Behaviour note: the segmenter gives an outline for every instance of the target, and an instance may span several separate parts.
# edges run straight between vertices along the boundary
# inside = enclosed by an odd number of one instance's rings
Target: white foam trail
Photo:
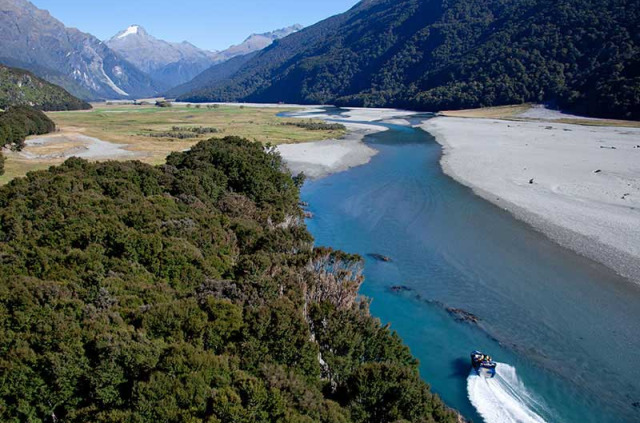
[[[489,379],[478,376],[473,369],[468,379],[467,387],[469,399],[486,423],[547,423],[535,410],[543,408],[541,404],[535,400],[517,376],[515,368],[506,364],[498,363],[495,378]]]

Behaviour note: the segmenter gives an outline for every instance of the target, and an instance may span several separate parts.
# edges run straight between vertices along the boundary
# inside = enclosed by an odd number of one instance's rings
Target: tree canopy
[[[180,98],[189,101],[259,101],[377,107],[389,106],[432,111],[535,102],[544,102],[577,112],[604,117],[640,119],[640,3],[635,0],[370,0],[361,2],[348,12],[328,19],[279,41],[233,71],[232,76],[224,79],[201,80]]]
[[[368,303],[356,295],[362,281],[362,260],[356,256],[314,246],[299,207],[299,180],[284,172],[282,160],[274,150],[236,137],[202,142],[187,152],[170,154],[166,164],[156,167],[136,162],[91,163],[75,157],[56,167],[28,174],[0,188],[0,420],[6,422],[323,422],[330,423],[453,422],[457,419],[419,377],[416,362],[397,335],[368,314]]]
[[[55,123],[42,112],[31,107],[27,106],[10,107],[6,112],[0,112],[0,175],[4,174],[4,156],[1,150],[4,147],[9,147],[14,150],[21,150],[24,146],[25,141],[27,136],[45,134],[55,130]]]
[[[62,88],[46,81],[25,70],[0,65],[0,108],[6,108],[12,106],[30,106],[39,110],[50,111],[76,110],[89,109],[92,107],[87,103],[73,96]]]

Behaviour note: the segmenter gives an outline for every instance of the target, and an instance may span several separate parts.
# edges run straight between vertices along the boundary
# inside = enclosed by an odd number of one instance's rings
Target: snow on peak
[[[130,26],[124,31],[119,35],[117,36],[118,40],[126,37],[130,35],[133,35],[138,34],[139,30],[140,30],[140,26],[136,25],[131,25],[133,26]]]

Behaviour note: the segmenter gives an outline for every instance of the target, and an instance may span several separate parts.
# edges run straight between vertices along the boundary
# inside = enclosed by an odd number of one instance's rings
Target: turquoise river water
[[[412,127],[385,125],[390,130],[365,137],[365,142],[380,152],[369,164],[306,183],[301,193],[315,217],[307,223],[318,245],[331,246],[366,257],[365,280],[361,293],[372,299],[372,313],[397,331],[421,362],[421,375],[447,403],[475,422],[640,422],[640,288],[606,268],[557,245],[501,209],[481,199],[443,173],[439,161],[443,150],[430,134]],[[469,353],[476,348],[491,354],[498,362],[498,378],[483,380],[469,372]],[[447,306],[464,310],[479,317],[479,324],[462,322],[446,310]],[[383,262],[369,256],[373,253],[388,256],[393,262]],[[392,286],[404,286],[402,290],[391,290]]]

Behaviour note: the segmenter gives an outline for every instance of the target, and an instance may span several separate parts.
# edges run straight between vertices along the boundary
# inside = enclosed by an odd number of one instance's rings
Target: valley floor
[[[610,267],[627,277],[640,282],[640,128],[613,126],[593,126],[559,123],[568,118],[533,109],[529,114],[519,114],[520,120],[504,120],[477,118],[439,117],[425,122],[421,127],[433,134],[445,148],[442,163],[445,172],[486,199],[509,211],[559,243]]]
[[[159,108],[154,106],[153,101],[146,105],[135,105],[124,102],[95,103],[93,110],[48,113],[49,117],[56,123],[57,132],[43,136],[30,137],[23,152],[6,151],[5,175],[0,177],[0,184],[6,183],[16,177],[23,176],[28,172],[47,168],[61,163],[73,156],[95,161],[100,160],[129,160],[134,159],[153,164],[161,164],[171,152],[186,150],[200,141],[214,137],[239,136],[250,140],[277,145],[340,138],[345,134],[345,130],[313,130],[285,124],[299,121],[278,116],[280,112],[298,111],[299,107],[286,105],[212,104],[193,105],[185,103],[176,103],[170,108]],[[192,137],[191,129],[202,128],[207,130]]]

